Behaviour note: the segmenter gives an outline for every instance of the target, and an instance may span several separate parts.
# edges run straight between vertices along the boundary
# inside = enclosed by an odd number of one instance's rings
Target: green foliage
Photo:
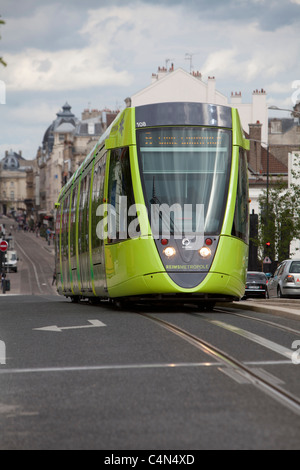
[[[295,171],[293,171],[294,182],[287,189],[287,185],[282,181],[277,181],[274,185],[272,184],[268,192],[265,189],[259,199],[260,212],[259,221],[259,233],[258,246],[262,259],[266,254],[265,246],[267,241],[271,242],[268,255],[274,260],[280,261],[289,258],[290,254],[289,249],[291,241],[295,238],[300,239],[300,207],[299,203],[300,197],[300,163],[298,163]]]

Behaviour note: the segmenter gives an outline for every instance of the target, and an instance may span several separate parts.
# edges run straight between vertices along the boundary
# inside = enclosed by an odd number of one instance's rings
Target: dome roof
[[[43,150],[50,154],[52,152],[54,143],[54,133],[59,126],[64,123],[68,123],[73,125],[75,127],[79,121],[76,117],[71,111],[71,106],[66,102],[61,111],[57,112],[57,117],[48,128],[45,133],[43,139],[42,144]]]
[[[13,171],[15,170],[19,170],[21,166],[20,160],[24,160],[23,157],[15,152],[14,153],[11,149],[10,151],[6,153],[6,155],[2,161],[1,163],[2,165],[3,170]]]

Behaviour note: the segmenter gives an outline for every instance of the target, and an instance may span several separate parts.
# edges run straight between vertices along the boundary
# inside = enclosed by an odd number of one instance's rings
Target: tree
[[[2,66],[7,66],[6,62],[4,61],[2,57],[0,57],[0,64],[4,65]],[[5,21],[1,20],[1,14],[0,17],[0,25],[4,25],[5,23]],[[1,35],[0,38],[1,40]]]
[[[268,190],[268,197],[265,189],[259,199],[260,212],[259,225],[258,246],[262,257],[269,256],[274,262],[276,258],[279,261],[289,258],[290,254],[290,243],[295,238],[300,238],[300,209],[299,205],[300,189],[300,169],[293,174],[295,183],[291,184],[289,189],[283,181],[278,181]]]

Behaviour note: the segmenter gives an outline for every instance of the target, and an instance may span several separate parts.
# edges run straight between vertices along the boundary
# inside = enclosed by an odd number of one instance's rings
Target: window
[[[114,209],[113,213],[110,214],[110,220],[108,238],[108,242],[114,242],[128,238],[128,227],[130,223],[135,217],[133,216],[128,216],[128,209],[135,204],[133,192],[129,154],[129,148],[122,148],[111,151],[109,172],[108,193],[108,202]],[[121,207],[121,204],[126,200],[127,207]]]
[[[273,120],[270,122],[271,134],[275,134],[282,133],[282,121],[280,120]]]
[[[63,204],[62,225],[62,261],[64,261],[68,260],[68,240],[69,210],[69,205],[70,197],[68,194],[68,196],[64,198]]]
[[[246,152],[240,147],[239,156],[239,165],[238,182],[236,202],[235,212],[232,230],[232,235],[240,238],[247,243],[249,242],[249,216],[248,193],[248,188],[247,165]]]
[[[90,172],[83,177],[81,184],[80,193],[80,205],[79,212],[80,210],[79,219],[79,253],[84,253],[88,251],[88,231],[89,223],[88,225],[89,209],[89,200],[90,178]]]
[[[292,273],[300,273],[300,262],[295,261],[294,260],[291,264],[289,272]]]
[[[92,214],[91,218],[92,242],[92,249],[100,247],[103,242],[101,238],[97,236],[97,226],[98,218],[96,214],[97,213],[97,209],[104,201],[104,189],[105,175],[106,161],[107,153],[105,152],[100,159],[96,163],[94,169],[93,181],[92,196]]]
[[[71,213],[70,224],[70,247],[71,257],[76,256],[76,211],[77,205],[78,185],[78,181],[77,184],[75,183],[73,188],[72,195]]]
[[[200,127],[166,127],[141,130],[137,131],[140,168],[143,181],[143,185],[149,214],[151,214],[151,206],[166,204],[170,207],[177,204],[183,212],[185,205],[190,205],[193,213],[185,218],[192,220],[185,225],[191,225],[194,233],[197,227],[196,220],[197,205],[202,205],[204,209],[204,233],[218,234],[221,230],[227,198],[228,187],[231,164],[231,132],[224,129],[206,128]],[[179,219],[175,224],[173,220],[170,228],[172,233],[177,230],[181,232],[186,227],[178,227]]]

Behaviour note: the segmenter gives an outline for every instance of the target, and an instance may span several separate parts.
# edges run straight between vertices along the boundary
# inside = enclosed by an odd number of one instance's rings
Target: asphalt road
[[[52,254],[45,242],[37,239],[31,234],[16,234],[16,241],[22,249],[18,286],[0,300],[0,449],[99,449],[111,456],[111,451],[127,451],[129,456],[137,450],[151,450],[161,454],[165,449],[191,454],[195,451],[205,449],[299,449],[300,424],[300,384],[299,380],[300,362],[300,327],[297,317],[275,316],[271,313],[220,306],[212,312],[199,313],[194,306],[159,308],[136,306],[134,310],[120,311],[105,302],[100,306],[92,306],[85,302],[74,304],[56,295],[52,282]]]

